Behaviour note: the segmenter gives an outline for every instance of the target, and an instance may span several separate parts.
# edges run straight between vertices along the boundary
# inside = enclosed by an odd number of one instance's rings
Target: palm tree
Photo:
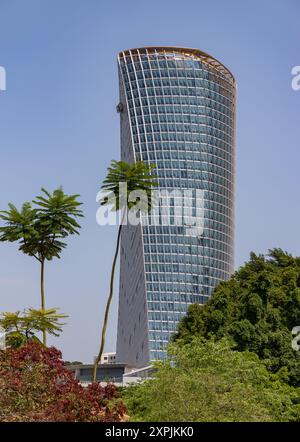
[[[77,208],[83,203],[77,201],[78,195],[68,195],[60,188],[54,190],[52,194],[42,188],[42,195],[37,197],[33,202],[34,208],[30,202],[24,203],[20,212],[11,202],[9,205],[9,210],[0,212],[0,219],[5,220],[5,225],[0,228],[0,241],[19,242],[19,250],[26,254],[35,258],[41,264],[40,279],[41,301],[41,310],[42,314],[46,313],[44,282],[44,273],[46,260],[50,261],[55,257],[59,259],[62,251],[66,246],[66,243],[62,241],[68,236],[74,234],[79,234],[80,225],[76,221],[76,217],[82,217],[82,211]],[[46,330],[43,330],[43,344],[46,345]]]
[[[46,330],[49,334],[57,337],[62,330],[62,326],[66,324],[60,322],[60,320],[66,318],[67,316],[63,314],[59,314],[57,308],[48,309],[43,312],[32,308],[28,308],[22,312],[19,311],[15,312],[3,312],[0,317],[0,326],[5,330],[5,340],[7,345],[14,348],[17,348],[30,341],[41,342],[36,335],[36,332],[42,332]]]
[[[112,211],[123,211],[122,220],[119,225],[115,252],[111,270],[110,285],[110,289],[105,311],[101,335],[101,342],[99,352],[94,362],[93,377],[93,381],[96,381],[98,365],[101,359],[104,350],[106,333],[109,312],[113,294],[115,269],[118,255],[123,221],[126,214],[126,210],[134,207],[137,203],[128,201],[128,197],[131,192],[141,191],[140,195],[137,199],[140,204],[140,212],[148,212],[151,207],[151,193],[152,187],[158,184],[155,180],[156,176],[151,173],[156,166],[152,164],[147,166],[142,160],[132,164],[122,161],[117,161],[113,160],[108,170],[106,178],[103,182],[101,189],[106,192],[106,195],[99,204],[103,205],[108,203],[112,205]]]

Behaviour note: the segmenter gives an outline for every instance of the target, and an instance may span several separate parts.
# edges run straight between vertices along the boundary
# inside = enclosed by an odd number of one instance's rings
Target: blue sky
[[[234,0],[208,2],[200,0],[105,1],[97,0],[0,0],[0,65],[5,67],[7,74],[7,90],[0,93],[0,208],[4,209],[10,201],[18,205],[38,194],[42,185],[50,190],[62,185],[67,193],[81,193],[85,214],[80,237],[71,237],[61,259],[46,265],[46,293],[48,306],[58,307],[70,316],[61,337],[49,341],[61,349],[66,359],[91,361],[97,350],[103,312],[108,290],[109,274],[117,229],[111,226],[101,227],[96,224],[96,195],[110,160],[119,158],[119,119],[114,107],[118,102],[118,86],[116,56],[120,50],[147,45],[173,45],[199,48],[219,59],[234,73],[238,84],[236,212],[236,268],[247,259],[251,250],[263,253],[273,247],[280,247],[294,254],[300,255],[299,217],[299,179],[300,93],[291,88],[291,68],[300,64],[299,45],[299,27],[300,5],[299,0],[253,0],[249,2]],[[0,244],[0,311],[13,311],[31,306],[39,306],[39,268],[34,260],[19,253],[15,245]],[[107,342],[107,351],[115,348],[118,291],[116,288]]]

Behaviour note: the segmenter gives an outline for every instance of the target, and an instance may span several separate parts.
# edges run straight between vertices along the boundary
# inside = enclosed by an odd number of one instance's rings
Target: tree
[[[99,352],[94,362],[93,379],[96,382],[97,368],[104,350],[107,324],[110,306],[113,296],[113,292],[115,268],[118,256],[123,220],[126,214],[126,210],[134,208],[136,204],[128,199],[130,193],[139,191],[137,198],[141,212],[147,212],[151,206],[151,189],[158,183],[153,180],[157,177],[151,174],[156,165],[147,165],[141,161],[132,164],[122,161],[117,161],[113,160],[109,168],[105,179],[101,188],[106,194],[99,204],[104,205],[108,203],[112,206],[113,211],[123,210],[122,218],[118,230],[116,247],[112,266],[110,282],[110,289],[105,311],[103,325],[101,335],[101,342]]]
[[[30,341],[40,342],[35,332],[42,332],[44,331],[54,336],[58,336],[61,331],[64,324],[59,321],[68,316],[57,313],[57,309],[46,309],[43,313],[43,311],[30,308],[21,313],[20,311],[14,312],[5,312],[1,314],[0,321],[0,325],[3,329],[5,333],[5,342],[7,346],[17,348]]]
[[[79,361],[75,361],[77,360],[73,361],[65,361],[65,365],[67,366],[70,365],[83,365],[83,362]]]
[[[78,195],[69,195],[65,194],[62,188],[58,188],[51,194],[42,187],[42,195],[36,197],[32,204],[28,202],[24,203],[20,211],[10,202],[8,211],[0,211],[0,218],[5,222],[4,226],[0,227],[0,241],[5,242],[18,242],[20,251],[27,255],[34,257],[40,264],[41,268],[40,277],[41,299],[41,311],[46,312],[44,282],[44,273],[45,261],[51,261],[54,257],[59,258],[66,244],[63,240],[68,236],[74,234],[79,234],[78,229],[81,227],[75,219],[83,216],[82,211],[77,208],[83,203],[77,201]],[[43,334],[43,342],[46,346],[46,332],[44,329]]]
[[[295,258],[279,249],[272,249],[267,256],[251,253],[250,260],[236,272],[228,281],[220,283],[215,290],[211,298],[204,306],[198,305],[192,305],[187,314],[180,322],[174,339],[183,342],[190,342],[195,335],[208,339],[212,337],[219,339],[226,336],[233,340],[236,350],[241,351],[249,350],[256,353],[272,373],[280,373],[293,386],[300,386],[300,352],[293,349],[291,344],[293,337],[291,332],[294,326],[300,326],[300,257]]]
[[[121,399],[118,390],[112,383],[103,387],[98,383],[91,384],[87,387],[83,387],[74,377],[72,372],[67,369],[61,358],[61,353],[53,347],[47,348],[40,344],[31,341],[17,349],[10,348],[4,351],[0,349],[0,422],[23,422],[40,421],[57,422],[61,421],[90,422],[118,422],[126,419],[126,409]]]
[[[131,419],[138,421],[161,422],[191,422],[195,421],[210,422],[216,421],[220,422],[231,421],[235,422],[250,421],[295,421],[300,418],[299,391],[277,380],[272,379],[273,375],[268,372],[264,365],[254,353],[233,351],[228,340],[224,339],[218,342],[195,338],[185,345],[173,344],[169,347],[169,357],[166,361],[155,364],[155,370],[152,378],[144,382],[127,387],[121,391]]]

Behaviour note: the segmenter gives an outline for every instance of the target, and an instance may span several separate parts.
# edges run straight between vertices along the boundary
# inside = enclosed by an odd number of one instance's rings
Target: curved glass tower
[[[171,192],[171,196],[158,206],[158,218],[165,205],[170,209],[169,223],[152,223],[143,218],[140,226],[124,226],[121,241],[120,288],[117,346],[117,360],[139,366],[146,365],[152,360],[165,358],[165,347],[178,322],[191,303],[205,303],[218,283],[229,278],[233,271],[234,259],[234,189],[235,167],[235,98],[236,90],[234,77],[224,65],[209,55],[197,49],[170,47],[145,47],[122,51],[118,56],[120,91],[120,102],[117,108],[121,119],[121,159],[130,162],[140,160],[155,164],[159,183],[159,190]],[[197,219],[199,227],[191,229],[188,222],[176,223],[176,200],[178,191],[185,192],[184,206],[190,215]]]

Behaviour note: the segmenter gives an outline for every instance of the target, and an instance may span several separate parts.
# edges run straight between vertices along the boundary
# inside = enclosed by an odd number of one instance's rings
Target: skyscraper
[[[117,355],[117,360],[140,366],[165,357],[165,347],[178,322],[192,303],[205,303],[218,283],[229,278],[234,266],[234,189],[235,167],[235,99],[236,89],[234,77],[224,65],[211,56],[197,49],[170,47],[145,47],[122,51],[118,57],[120,93],[120,102],[117,108],[121,118],[121,159],[130,162],[140,160],[155,164],[160,189],[174,193],[166,204],[170,210],[170,222],[152,225],[143,218],[139,226],[124,226],[121,239],[121,250]],[[186,223],[176,223],[176,191],[187,191],[189,196],[183,201],[190,214],[197,218],[201,227],[194,230]],[[202,207],[199,213],[196,206],[199,193]],[[163,210],[163,202],[158,211]]]

